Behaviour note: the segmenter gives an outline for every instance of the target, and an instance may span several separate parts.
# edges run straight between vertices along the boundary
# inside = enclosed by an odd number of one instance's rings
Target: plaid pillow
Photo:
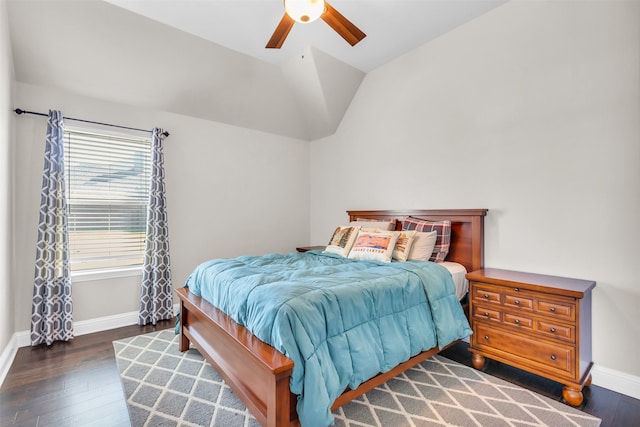
[[[437,231],[437,236],[435,246],[432,254],[429,260],[439,263],[444,261],[449,251],[451,235],[451,221],[447,220],[437,221],[431,221],[408,217],[404,217],[402,224],[402,230],[415,230],[421,232]]]

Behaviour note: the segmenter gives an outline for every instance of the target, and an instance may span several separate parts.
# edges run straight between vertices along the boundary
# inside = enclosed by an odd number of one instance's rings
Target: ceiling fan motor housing
[[[285,11],[289,16],[297,22],[304,23],[309,23],[314,21],[320,17],[325,10],[324,0],[284,0]]]

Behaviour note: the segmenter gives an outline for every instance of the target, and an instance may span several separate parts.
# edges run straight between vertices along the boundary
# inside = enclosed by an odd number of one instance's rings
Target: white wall
[[[346,220],[346,209],[433,208],[489,208],[485,232],[486,266],[597,280],[593,298],[593,358],[596,365],[639,377],[640,329],[640,292],[635,265],[640,257],[640,139],[640,2],[510,2],[368,74],[335,135],[311,144],[311,244],[325,244],[335,225]]]
[[[155,125],[165,128],[171,135],[165,142],[165,164],[172,270],[174,287],[181,287],[188,275],[198,263],[211,258],[251,254],[294,251],[296,246],[309,243],[308,142],[169,113],[130,107],[74,95],[69,92],[16,83],[15,106],[32,111],[47,112],[49,108],[62,110],[66,116],[150,129]],[[45,117],[23,115],[14,119],[16,139],[14,158],[15,182],[13,189],[15,212],[15,267],[13,284],[15,293],[15,331],[29,330],[35,248],[46,123]],[[74,321],[81,321],[138,310],[140,277],[73,283]]]
[[[0,374],[2,370],[2,357],[14,331],[14,324],[13,319],[14,313],[13,296],[10,271],[11,265],[11,167],[10,163],[11,149],[11,125],[12,113],[10,109],[12,101],[13,66],[9,35],[6,6],[6,2],[0,2]]]

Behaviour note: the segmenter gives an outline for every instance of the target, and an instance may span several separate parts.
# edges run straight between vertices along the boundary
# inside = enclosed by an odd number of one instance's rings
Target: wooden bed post
[[[184,302],[181,298],[180,302],[180,306],[179,317],[180,315],[179,324],[179,332],[180,334],[179,351],[182,352],[189,350],[190,344],[188,337],[183,333],[183,329],[187,323],[188,313],[184,306]]]
[[[275,409],[272,411],[267,411],[267,427],[271,427],[286,426],[290,425],[292,411],[290,406],[295,400],[291,398],[291,394],[289,386],[290,382],[290,373],[274,377],[274,383],[273,387],[275,391],[272,395],[268,396],[268,407]],[[293,411],[295,414],[295,405]]]

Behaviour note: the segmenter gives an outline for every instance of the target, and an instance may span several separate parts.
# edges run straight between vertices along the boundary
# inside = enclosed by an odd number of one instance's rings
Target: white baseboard
[[[631,397],[636,399],[640,399],[640,377],[632,375],[601,366],[594,365],[592,372],[593,384]],[[138,312],[125,313],[77,322],[74,322],[74,334],[78,336],[136,324],[138,320]],[[0,384],[3,383],[19,348],[29,346],[30,344],[30,334],[28,330],[14,333],[7,346],[0,356]],[[174,313],[177,313],[179,305],[177,303],[174,307]]]
[[[640,399],[640,377],[628,374],[623,372],[600,366],[594,365],[592,369],[592,383],[599,386],[631,397],[636,399]]]
[[[138,324],[138,312],[136,311],[87,320],[74,322],[74,336],[78,336],[122,327]],[[30,336],[30,331],[20,331],[14,333],[7,346],[0,356],[0,384],[3,383],[17,353],[19,347],[27,347],[31,345]],[[179,304],[174,304],[174,314],[178,313]]]
[[[17,334],[14,334],[11,338],[4,351],[0,355],[0,385],[3,384],[4,380],[6,377],[18,350],[19,347],[17,341]]]

